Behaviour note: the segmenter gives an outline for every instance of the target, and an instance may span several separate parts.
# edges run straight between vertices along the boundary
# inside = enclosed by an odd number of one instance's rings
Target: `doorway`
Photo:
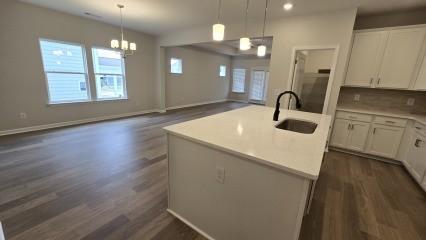
[[[291,88],[300,98],[303,106],[297,110],[309,112],[324,114],[327,112],[328,105],[336,64],[338,53],[338,47],[308,47],[306,48],[295,48],[293,52],[293,56],[291,76]],[[296,109],[294,99],[290,98],[288,108],[294,110]]]
[[[267,87],[269,79],[269,72],[267,69],[261,68],[253,68],[251,71],[251,77],[249,95],[249,102],[257,104],[261,104],[264,105],[266,101],[266,97]]]

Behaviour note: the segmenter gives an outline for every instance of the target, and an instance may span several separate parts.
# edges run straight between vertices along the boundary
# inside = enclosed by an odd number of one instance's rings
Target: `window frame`
[[[125,66],[125,60],[122,56],[121,58],[122,74],[118,74],[100,73],[96,73],[95,66],[95,54],[93,54],[95,49],[107,50],[109,51],[120,52],[121,55],[121,51],[119,50],[114,49],[105,47],[96,46],[92,46],[91,48],[92,60],[93,74],[94,78],[95,92],[96,101],[105,101],[124,100],[128,100],[127,87],[126,71]],[[109,98],[99,98],[98,93],[98,86],[96,78],[97,75],[122,76],[123,86],[123,93],[124,93],[123,97]]]
[[[231,89],[232,93],[243,94],[247,93],[246,92],[246,87],[247,73],[247,69],[245,68],[233,68],[232,71],[232,84]],[[239,70],[244,70],[244,81],[243,90],[241,91],[234,91],[234,71],[238,69]]]
[[[169,73],[172,74],[182,75],[183,73],[183,60],[182,58],[174,57],[170,57],[169,64]],[[181,71],[179,72],[172,72],[172,65],[171,63],[172,59],[176,59],[180,61],[181,65],[180,63],[181,67]]]
[[[87,59],[87,55],[86,48],[84,44],[65,41],[60,40],[56,40],[45,38],[38,38],[40,54],[42,62],[45,79],[45,84],[47,95],[47,104],[50,105],[66,104],[73,103],[80,103],[91,102],[92,100],[89,78]],[[46,71],[45,66],[45,60],[43,55],[43,51],[41,43],[43,41],[64,44],[81,47],[84,67],[84,72],[73,72],[53,71]],[[85,77],[87,99],[83,100],[79,99],[80,100],[60,101],[51,101],[51,96],[50,92],[49,87],[48,73],[61,74],[67,74],[84,75]]]
[[[223,64],[220,64],[219,67],[219,77],[224,78],[226,78],[227,72],[227,65]],[[225,69],[225,71],[223,72],[225,72],[223,76],[221,74],[221,68],[224,67]]]

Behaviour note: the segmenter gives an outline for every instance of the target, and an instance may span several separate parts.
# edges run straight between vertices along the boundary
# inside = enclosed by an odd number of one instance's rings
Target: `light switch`
[[[217,166],[216,169],[216,181],[222,184],[224,184],[225,180],[225,168],[220,166]]]

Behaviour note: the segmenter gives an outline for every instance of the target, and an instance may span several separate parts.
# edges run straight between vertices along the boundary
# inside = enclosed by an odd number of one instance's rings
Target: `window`
[[[88,81],[86,63],[85,52],[83,46],[78,44],[61,42],[43,39],[40,39],[40,45],[43,63],[47,84],[49,103],[57,103],[87,101],[90,97],[87,81]]]
[[[265,99],[265,95],[267,80],[267,72],[263,70],[253,70],[251,75],[252,77],[251,81],[250,96],[250,100],[260,101],[264,101]]]
[[[182,74],[183,73],[182,66],[182,59],[175,58],[171,58],[170,61],[170,73],[178,74]]]
[[[222,77],[226,77],[226,65],[220,65],[219,70],[219,76]]]
[[[93,62],[95,76],[96,82],[96,91],[98,99],[113,99],[126,98],[126,89],[125,82],[124,67],[123,60],[119,51],[112,50],[99,48],[92,48]]]
[[[245,85],[245,76],[246,70],[244,69],[233,69],[233,79],[232,92],[239,93],[244,93]]]

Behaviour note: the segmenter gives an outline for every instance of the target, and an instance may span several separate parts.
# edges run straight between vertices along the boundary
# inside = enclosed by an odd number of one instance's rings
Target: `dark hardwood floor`
[[[171,111],[164,114],[156,114],[46,131],[0,137],[0,220],[3,225],[7,240],[24,239],[194,239],[205,239],[165,211],[167,203],[166,186],[166,140],[162,127],[172,124],[245,106],[239,103],[222,103]],[[326,156],[317,186],[310,214],[303,221],[301,239],[426,239],[426,196],[405,171],[402,167],[336,152],[329,152]]]

